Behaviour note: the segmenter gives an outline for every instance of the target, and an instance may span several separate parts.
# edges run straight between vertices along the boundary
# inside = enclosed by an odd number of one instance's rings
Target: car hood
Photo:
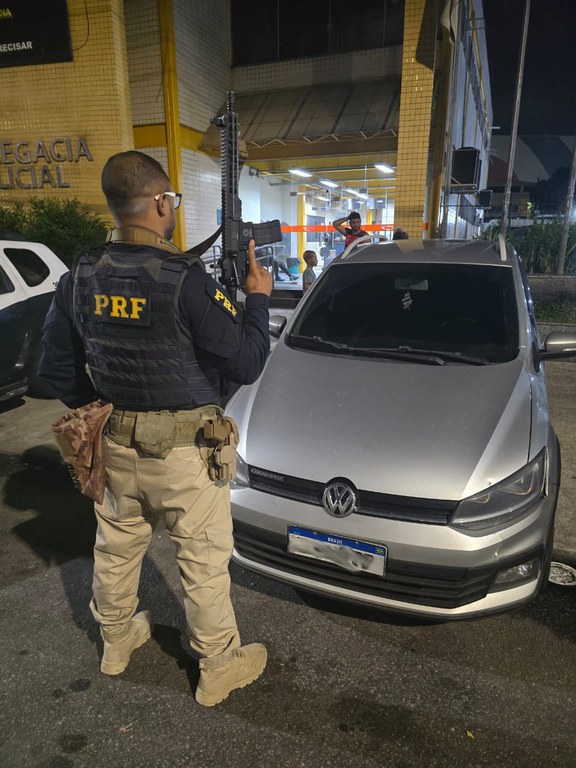
[[[350,480],[358,489],[412,497],[460,500],[514,473],[529,460],[531,410],[530,378],[521,359],[502,364],[481,366],[450,364],[442,366],[325,354],[291,348],[280,342],[270,357],[262,377],[254,385],[242,388],[229,405],[228,412],[238,421],[241,433],[239,451],[248,464],[272,471],[324,483],[338,476]]]

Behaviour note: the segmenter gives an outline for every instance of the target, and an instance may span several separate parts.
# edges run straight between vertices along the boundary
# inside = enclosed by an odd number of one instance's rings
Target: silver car
[[[236,563],[302,590],[382,609],[440,619],[466,618],[520,605],[533,599],[548,579],[560,472],[559,444],[550,422],[543,361],[576,355],[576,336],[554,333],[540,344],[526,273],[515,251],[502,240],[495,244],[484,241],[361,241],[332,262],[303,298],[288,325],[283,317],[271,317],[271,332],[279,337],[258,382],[235,393],[226,410],[240,425],[239,473],[232,487]]]

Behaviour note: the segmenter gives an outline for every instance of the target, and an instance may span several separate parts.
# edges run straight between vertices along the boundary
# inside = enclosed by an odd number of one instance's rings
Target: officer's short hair
[[[170,180],[161,165],[153,158],[143,153],[132,150],[113,155],[108,160],[103,168],[101,180],[102,189],[109,207],[113,213],[133,213],[146,208],[150,197],[170,189]]]
[[[354,211],[349,214],[349,220],[354,219],[361,219],[361,217],[359,213]]]

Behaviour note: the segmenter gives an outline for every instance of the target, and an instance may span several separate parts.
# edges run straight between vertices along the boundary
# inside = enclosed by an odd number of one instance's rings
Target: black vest
[[[177,311],[181,284],[189,269],[200,261],[198,257],[179,253],[173,254],[144,244],[116,243],[89,250],[81,256],[74,272],[74,317],[85,346],[90,373],[98,394],[118,407],[131,410],[190,409],[206,404],[219,402],[221,391],[220,375],[214,367],[205,362],[200,367],[190,335],[178,322]]]

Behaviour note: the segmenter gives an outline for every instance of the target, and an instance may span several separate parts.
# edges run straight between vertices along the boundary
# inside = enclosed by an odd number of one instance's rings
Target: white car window
[[[34,252],[30,250],[22,248],[12,248],[6,247],[3,252],[28,286],[35,287],[41,284],[50,274],[50,269],[40,257]]]

